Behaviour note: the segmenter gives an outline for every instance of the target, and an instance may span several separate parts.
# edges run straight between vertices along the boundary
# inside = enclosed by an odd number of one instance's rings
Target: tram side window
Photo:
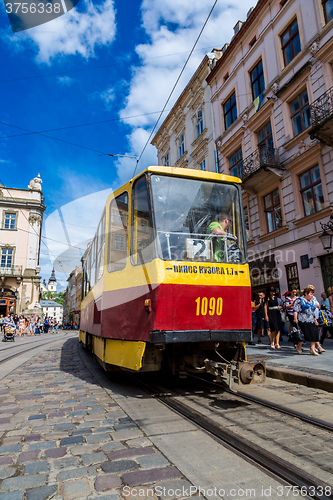
[[[88,276],[87,271],[87,261],[86,261],[83,268],[83,280],[82,295],[82,299],[89,293],[90,289],[90,285]]]
[[[97,233],[97,247],[96,270],[96,282],[100,279],[101,279],[103,275],[104,261],[105,236],[105,235],[105,210],[100,221]]]
[[[90,260],[89,258],[90,265],[89,269],[90,279],[90,284],[91,288],[93,288],[95,283],[96,265],[96,235],[92,243],[90,251]]]
[[[128,245],[127,241],[128,235],[128,193],[124,193],[113,199],[110,204],[109,215],[109,227],[108,250],[108,271],[111,272],[120,270],[125,268],[127,259],[128,249]]]
[[[135,184],[133,190],[133,210],[131,250],[132,261],[134,265],[139,265],[144,262],[150,262],[154,256],[154,245],[153,232],[150,207],[149,202],[149,194],[147,186],[147,181],[145,177],[141,177]]]

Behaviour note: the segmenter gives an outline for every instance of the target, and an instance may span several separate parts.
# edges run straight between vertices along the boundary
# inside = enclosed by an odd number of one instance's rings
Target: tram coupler
[[[216,382],[226,382],[231,390],[234,384],[241,386],[252,384],[263,383],[266,381],[266,367],[264,362],[237,362],[233,361],[229,363],[222,363],[206,359],[205,362],[205,366],[206,372],[214,376]]]

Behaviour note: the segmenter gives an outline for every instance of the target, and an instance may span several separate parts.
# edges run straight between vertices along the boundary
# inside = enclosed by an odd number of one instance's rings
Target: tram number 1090
[[[218,297],[217,299],[214,297],[209,298],[205,297],[199,297],[195,300],[196,304],[196,315],[203,315],[203,316],[207,315],[207,313],[211,316],[215,315],[220,316],[222,313],[223,301],[222,297]]]

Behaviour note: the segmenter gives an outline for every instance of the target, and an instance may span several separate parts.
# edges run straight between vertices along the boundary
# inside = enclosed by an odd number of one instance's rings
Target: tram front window
[[[244,237],[243,224],[240,205],[241,197],[240,188],[231,184],[217,183],[191,179],[152,175],[151,180],[156,229],[160,256],[165,260],[169,260],[243,263],[245,259]]]

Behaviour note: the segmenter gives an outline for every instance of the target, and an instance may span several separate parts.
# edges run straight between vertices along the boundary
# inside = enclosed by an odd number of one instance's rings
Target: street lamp
[[[319,222],[323,230],[323,232],[321,236],[319,236],[320,241],[322,242],[323,248],[325,250],[328,252],[332,247],[332,239],[333,235],[326,231],[331,231],[333,234],[333,215],[330,216],[330,220],[326,223]]]

